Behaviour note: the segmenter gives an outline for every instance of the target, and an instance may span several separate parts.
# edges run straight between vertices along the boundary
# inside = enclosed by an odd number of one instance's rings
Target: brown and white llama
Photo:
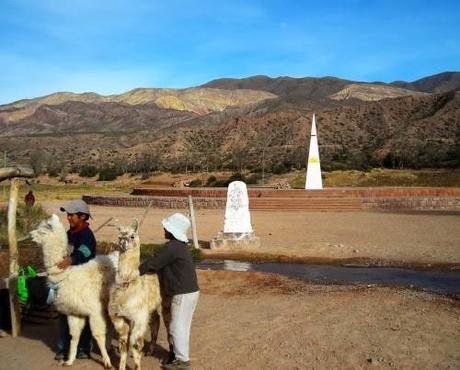
[[[92,334],[98,345],[102,355],[105,368],[111,368],[111,363],[106,348],[107,316],[107,307],[109,299],[110,288],[113,284],[115,272],[113,263],[108,256],[99,256],[84,264],[69,267],[63,270],[56,266],[68,253],[68,241],[66,231],[57,215],[53,214],[50,219],[41,222],[37,229],[31,232],[32,239],[41,246],[49,282],[58,287],[54,303],[57,310],[61,313],[67,315],[71,339],[68,360],[63,364],[70,367],[75,360],[77,348],[81,332],[85,324],[86,318],[88,318]]]
[[[144,337],[148,332],[149,326],[151,331],[150,335],[151,339],[150,348],[156,343],[159,326],[159,312],[161,305],[161,299],[159,282],[157,274],[139,275],[140,253],[140,242],[138,232],[139,224],[136,218],[130,227],[119,226],[118,243],[119,258],[115,281],[110,293],[109,314],[115,329],[119,336],[119,345],[120,357],[119,370],[125,370],[128,352],[128,337],[130,350],[131,349],[136,370],[141,369],[141,358],[144,345]]]

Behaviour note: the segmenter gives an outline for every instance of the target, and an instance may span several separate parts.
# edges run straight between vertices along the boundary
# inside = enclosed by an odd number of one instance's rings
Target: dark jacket
[[[164,247],[159,250],[155,256],[151,257],[141,264],[139,269],[141,275],[148,273],[158,273],[163,293],[169,296],[191,293],[199,291],[195,269],[191,256],[185,243],[177,240],[170,240]]]
[[[87,262],[95,257],[96,253],[96,241],[93,233],[90,228],[87,226],[77,231],[68,230],[67,233],[69,243],[75,247],[70,255],[72,259],[72,265],[79,265]]]

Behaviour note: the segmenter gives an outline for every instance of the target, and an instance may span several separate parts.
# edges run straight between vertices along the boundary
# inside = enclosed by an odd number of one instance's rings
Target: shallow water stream
[[[253,263],[230,260],[219,261],[215,260],[203,260],[196,266],[200,269],[239,271],[253,271],[279,274],[290,277],[304,279],[316,283],[324,284],[369,285],[394,286],[417,289],[434,293],[460,296],[460,271],[421,271],[401,268],[381,267],[351,267],[327,265],[315,265],[265,262],[259,263]]]

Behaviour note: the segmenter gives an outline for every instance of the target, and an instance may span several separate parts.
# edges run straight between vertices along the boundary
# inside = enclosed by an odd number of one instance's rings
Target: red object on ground
[[[24,199],[26,205],[32,207],[34,205],[35,201],[35,197],[31,189],[26,195]]]

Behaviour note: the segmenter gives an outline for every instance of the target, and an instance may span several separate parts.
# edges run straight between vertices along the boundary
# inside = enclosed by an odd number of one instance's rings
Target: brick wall
[[[392,197],[460,197],[460,188],[454,188],[414,187],[378,187],[376,188],[327,188],[320,190],[315,190],[291,189],[287,190],[268,188],[248,188],[248,196],[251,198],[304,198],[327,197],[344,197],[348,198],[381,197],[387,198]],[[141,196],[184,197],[190,196],[204,198],[226,198],[227,188],[150,188],[134,188],[131,194]]]
[[[188,198],[182,197],[134,197],[136,196],[129,197],[93,196],[83,195],[83,200],[89,204],[107,206],[134,207],[146,207],[151,203],[151,207],[160,208],[183,209],[188,208]],[[199,208],[216,209],[225,207],[225,199],[211,198],[193,198],[193,202],[194,208],[201,209]]]
[[[361,200],[363,209],[404,210],[460,210],[460,197],[406,197],[404,198],[400,197],[398,198],[364,198]]]
[[[353,196],[347,199],[354,199],[358,204],[353,208],[357,210],[362,209],[367,210],[372,209],[391,210],[460,210],[460,196],[456,197],[438,197],[420,196],[418,197],[408,196],[406,197],[362,197],[360,200]],[[185,197],[177,197],[157,196],[153,197],[143,196],[127,196],[123,197],[105,196],[89,196],[87,195],[82,198],[89,204],[108,206],[133,207],[146,207],[152,202],[152,207],[159,208],[182,209],[188,208],[188,199]],[[296,207],[288,207],[292,202],[282,202],[283,198],[278,198],[279,204],[272,209],[312,209],[337,210],[341,207],[332,205],[330,198],[325,198],[322,204],[320,200],[315,201],[315,207],[311,207],[312,201],[296,202]],[[198,209],[224,209],[226,201],[225,198],[218,198],[212,197],[208,198],[198,197],[193,198],[194,207]],[[270,198],[265,201],[262,199],[257,199],[257,204],[253,204],[254,208],[260,209],[264,209],[263,204],[264,202],[268,204],[273,202],[274,198]],[[287,207],[282,207],[283,203]],[[300,206],[302,204],[306,205],[304,207]]]

